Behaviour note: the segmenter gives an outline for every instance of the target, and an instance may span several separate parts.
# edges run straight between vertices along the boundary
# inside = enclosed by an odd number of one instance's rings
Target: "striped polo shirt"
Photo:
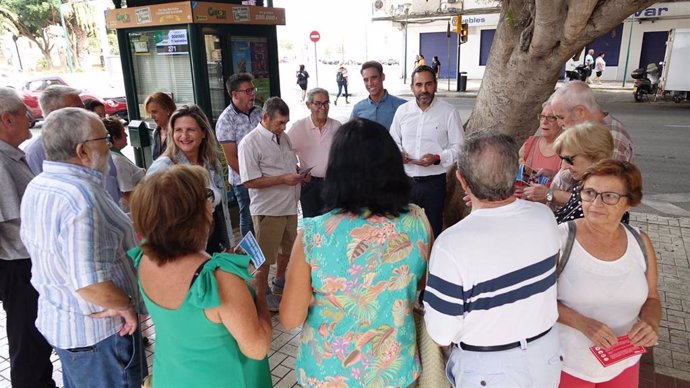
[[[27,187],[21,205],[21,238],[30,254],[32,262],[32,284],[39,293],[36,326],[52,346],[64,349],[91,346],[118,332],[122,328],[123,322],[121,317],[93,319],[88,315],[105,309],[100,306],[90,304],[76,293],[78,289],[110,280],[123,291],[139,300],[136,279],[132,262],[126,255],[126,251],[137,244],[131,222],[104,189],[103,175],[99,171],[73,164],[45,161],[43,172],[31,181]]]
[[[425,320],[429,334],[440,345],[463,342],[475,346],[490,346],[507,344],[535,336],[553,326],[557,318],[555,267],[560,246],[557,225],[552,213],[545,205],[517,199],[510,204],[496,208],[474,210],[470,215],[441,234],[433,246],[429,266],[429,275],[424,296]]]

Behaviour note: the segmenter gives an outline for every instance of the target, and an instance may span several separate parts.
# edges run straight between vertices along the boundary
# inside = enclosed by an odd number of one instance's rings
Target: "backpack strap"
[[[645,262],[645,273],[647,272],[647,268],[648,256],[647,252],[646,245],[643,240],[640,233],[634,228],[628,224],[624,223],[621,224],[633,235],[633,236],[640,247],[642,251]]]
[[[565,224],[568,226],[568,234],[565,246],[560,255],[558,264],[556,272],[558,278],[560,275],[564,269],[569,259],[571,253],[575,238],[576,230],[576,226],[575,221],[569,221]]]

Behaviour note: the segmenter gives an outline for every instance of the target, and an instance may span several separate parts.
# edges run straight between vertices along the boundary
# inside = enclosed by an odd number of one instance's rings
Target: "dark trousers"
[[[11,370],[10,371],[11,380],[13,388],[31,388],[56,387],[55,383],[52,379],[53,366],[50,360],[52,348],[36,328],[35,323],[37,312],[38,293],[30,283],[31,275],[31,259],[21,259],[19,260],[0,260],[0,299],[6,314],[6,321]]]
[[[413,177],[413,184],[411,198],[411,202],[423,208],[432,228],[435,238],[441,233],[443,220],[442,218],[446,193],[446,174],[437,175],[420,177]]]
[[[324,202],[321,195],[323,188],[323,178],[318,178],[312,177],[311,181],[301,187],[300,203],[301,203],[303,217],[306,218],[315,217],[324,214]]]
[[[348,96],[349,98],[348,90],[348,86],[347,82],[338,82],[338,93],[336,97],[336,101],[341,95],[343,87],[344,89],[344,96],[347,102]]]

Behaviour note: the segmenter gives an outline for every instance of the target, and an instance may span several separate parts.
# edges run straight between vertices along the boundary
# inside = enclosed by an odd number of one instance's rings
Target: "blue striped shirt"
[[[545,205],[517,200],[509,204],[496,208],[474,210],[470,215],[441,234],[433,246],[429,267],[429,274],[424,294],[425,320],[429,334],[438,344],[463,343],[478,346],[501,345],[532,337],[553,326],[557,318],[556,291],[556,261],[560,246],[557,225],[551,212]]]
[[[139,300],[133,264],[126,255],[126,251],[137,244],[131,222],[104,189],[102,174],[95,170],[73,164],[45,161],[43,172],[31,181],[27,187],[21,205],[21,238],[30,254],[32,262],[32,277],[31,282],[39,294],[36,326],[52,346],[64,349],[91,346],[118,332],[122,328],[123,322],[121,317],[93,319],[88,314],[103,311],[103,307],[89,303],[78,295],[77,290],[95,284],[110,280],[124,292]]]

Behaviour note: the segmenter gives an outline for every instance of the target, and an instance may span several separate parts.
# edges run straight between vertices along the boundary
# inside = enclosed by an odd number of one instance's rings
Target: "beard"
[[[94,158],[92,166],[89,167],[100,172],[105,176],[107,176],[110,170],[109,157],[109,152],[103,154],[98,153]]]

